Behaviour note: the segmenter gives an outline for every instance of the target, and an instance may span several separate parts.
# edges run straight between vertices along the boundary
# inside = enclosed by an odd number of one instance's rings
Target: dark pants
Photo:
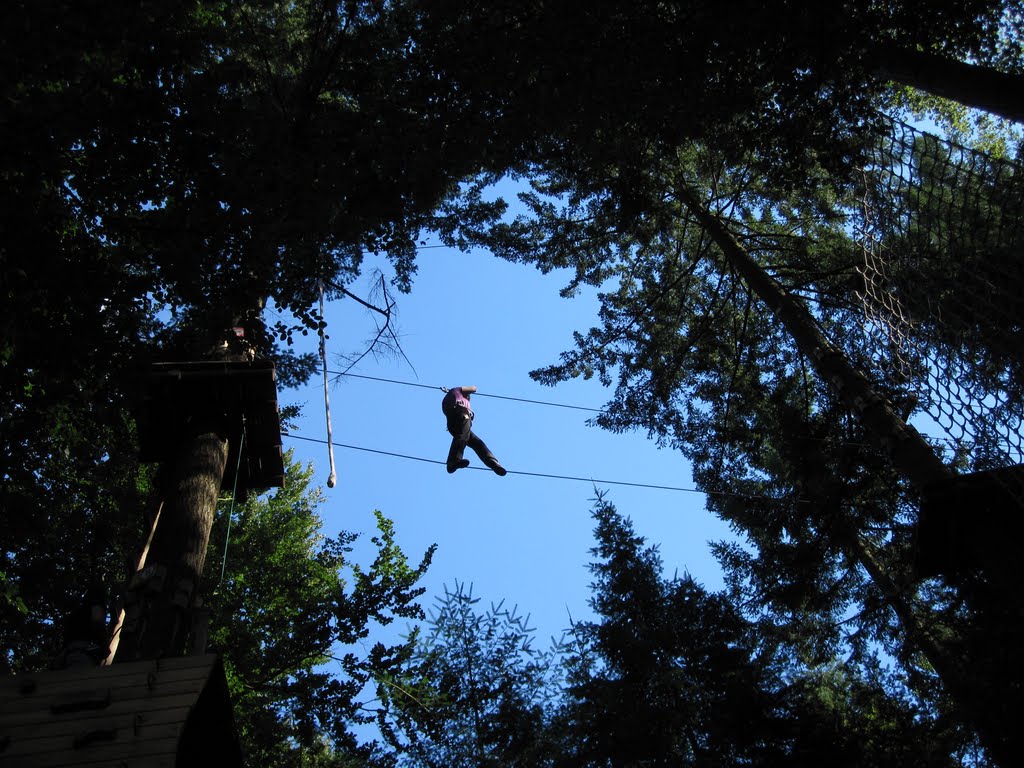
[[[497,461],[495,457],[480,438],[472,432],[472,414],[465,408],[456,407],[450,412],[446,414],[448,431],[453,437],[447,461],[448,469],[456,468],[463,457],[464,450],[467,445],[473,450],[484,464],[488,466]]]

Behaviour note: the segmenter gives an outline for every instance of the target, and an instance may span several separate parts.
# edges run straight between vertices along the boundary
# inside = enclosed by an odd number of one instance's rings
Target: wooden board
[[[50,766],[174,766],[185,739],[209,741],[211,762],[221,765],[241,765],[222,668],[217,656],[208,655],[23,674],[0,678],[0,764],[5,768],[46,768]],[[191,715],[201,708],[203,722],[195,723]],[[225,748],[217,746],[218,734],[223,737]],[[236,760],[222,758],[233,750]]]
[[[153,364],[141,378],[140,406],[136,409],[141,461],[173,461],[186,434],[186,426],[200,413],[211,416],[229,440],[229,455],[222,488],[229,491],[234,488],[239,446],[243,429],[247,435],[238,480],[238,492],[243,496],[248,491],[284,486],[283,453],[274,364],[268,361],[257,360],[249,362],[209,361],[193,361]]]

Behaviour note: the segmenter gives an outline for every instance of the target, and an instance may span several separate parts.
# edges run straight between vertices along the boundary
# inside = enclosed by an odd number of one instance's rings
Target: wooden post
[[[108,648],[108,656],[102,660],[101,666],[108,666],[112,664],[116,656],[120,641],[120,634],[125,622],[126,614],[125,602],[123,596],[118,614],[111,631],[111,637]],[[159,521],[163,505],[162,500],[158,505],[150,525],[147,537],[139,553],[132,576],[141,572],[145,568],[148,555]]]

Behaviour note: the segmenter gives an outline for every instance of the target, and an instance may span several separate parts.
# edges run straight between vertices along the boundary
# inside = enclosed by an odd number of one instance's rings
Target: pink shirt
[[[456,407],[462,407],[468,410],[472,413],[472,409],[469,400],[468,396],[464,394],[461,387],[455,387],[448,391],[442,401],[442,411],[446,414]]]

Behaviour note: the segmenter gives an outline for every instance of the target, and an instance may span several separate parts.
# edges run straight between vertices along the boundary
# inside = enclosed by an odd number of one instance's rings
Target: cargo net
[[[871,142],[859,186],[852,225],[864,259],[861,265],[863,322],[876,375],[917,398],[920,417],[911,420],[923,433],[941,438],[952,449],[960,471],[979,471],[1024,463],[1024,441],[1021,434],[1024,397],[1024,166],[962,147],[899,122],[886,120]]]

